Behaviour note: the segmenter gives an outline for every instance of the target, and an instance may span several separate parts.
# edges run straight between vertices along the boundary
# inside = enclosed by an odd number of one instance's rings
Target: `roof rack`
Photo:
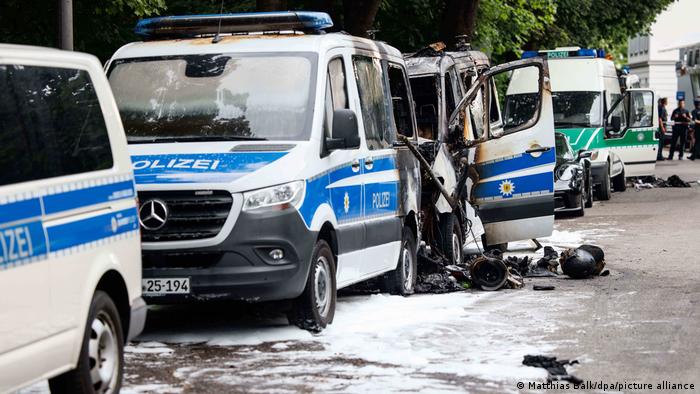
[[[250,33],[280,31],[299,31],[307,33],[323,33],[327,29],[333,26],[333,21],[327,13],[319,12],[299,12],[288,11],[284,12],[268,12],[194,15],[158,17],[139,20],[133,32],[146,40],[151,40],[194,37],[219,34]]]

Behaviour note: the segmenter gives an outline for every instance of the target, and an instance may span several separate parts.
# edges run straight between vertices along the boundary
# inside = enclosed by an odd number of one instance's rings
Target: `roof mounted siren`
[[[455,37],[456,42],[455,43],[455,47],[456,51],[463,52],[469,51],[472,50],[470,39],[469,35],[459,35]]]
[[[553,50],[528,51],[524,51],[521,56],[522,59],[525,59],[537,57],[544,57],[548,59],[582,58],[606,58],[605,50],[601,49],[594,49],[575,47],[560,47]]]
[[[136,25],[134,32],[145,40],[156,40],[199,37],[204,36],[215,36],[219,34],[240,34],[289,31],[316,34],[324,34],[325,30],[333,26],[333,21],[327,13],[319,12],[299,12],[288,11],[284,12],[265,12],[171,16],[142,19]]]

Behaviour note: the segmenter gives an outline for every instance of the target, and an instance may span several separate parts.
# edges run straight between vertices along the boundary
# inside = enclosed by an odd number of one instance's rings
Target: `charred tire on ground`
[[[50,389],[52,393],[76,393],[85,394],[92,393],[119,392],[122,383],[124,359],[124,338],[119,313],[113,301],[105,291],[97,290],[94,295],[92,300],[79,356],[77,368],[49,380]]]
[[[417,276],[417,260],[416,241],[412,230],[407,227],[403,227],[401,249],[396,269],[384,275],[383,280],[383,289],[391,294],[407,296],[413,294]]]
[[[602,181],[597,191],[597,196],[598,200],[605,201],[609,200],[611,197],[611,188],[610,175],[609,171],[610,169],[609,164],[606,164],[606,167],[604,168]]]
[[[613,183],[613,187],[616,192],[624,192],[626,189],[626,185],[625,170],[623,169],[621,173],[614,177],[612,181]]]
[[[593,205],[593,199],[594,201],[593,192],[593,185],[591,172],[590,167],[587,169],[585,183],[586,193],[585,208],[591,208]]]
[[[439,230],[438,234],[439,234],[438,242],[441,249],[446,258],[450,261],[450,264],[456,264],[461,263],[462,257],[463,237],[458,217],[453,213],[444,213],[440,215]]]
[[[330,246],[323,240],[318,240],[312,253],[309,273],[304,291],[293,303],[292,308],[288,315],[290,323],[312,332],[320,332],[333,321],[336,303],[336,279],[335,260]]]

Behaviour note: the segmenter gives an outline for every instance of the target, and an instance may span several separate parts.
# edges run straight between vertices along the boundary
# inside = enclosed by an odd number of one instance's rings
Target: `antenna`
[[[224,0],[221,0],[221,4],[220,9],[218,27],[217,32],[215,36],[212,40],[212,43],[215,44],[221,41],[221,36],[220,36],[222,20],[223,14]]]

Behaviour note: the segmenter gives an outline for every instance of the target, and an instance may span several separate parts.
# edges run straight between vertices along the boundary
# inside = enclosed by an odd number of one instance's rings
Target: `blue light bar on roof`
[[[205,35],[213,35],[219,33],[243,33],[277,31],[289,31],[320,32],[333,26],[333,21],[327,13],[319,12],[288,12],[264,12],[252,13],[218,14],[171,16],[142,19],[137,23],[134,32],[146,40],[174,38],[184,38]]]
[[[565,49],[557,50],[533,51],[524,51],[520,57],[523,59],[533,58],[539,56],[549,59],[557,59],[581,57],[605,58],[605,51],[601,49],[591,49],[583,48],[581,49],[569,50]]]

